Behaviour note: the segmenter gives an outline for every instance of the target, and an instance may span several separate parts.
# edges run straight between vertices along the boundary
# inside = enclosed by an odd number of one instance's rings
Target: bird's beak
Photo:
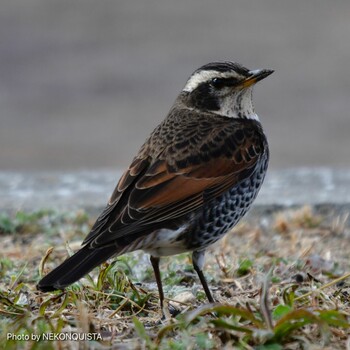
[[[274,72],[274,70],[264,69],[256,69],[258,70],[253,70],[249,72],[250,74],[250,76],[244,80],[242,84],[242,88],[246,88],[253,85],[259,81],[265,78]]]

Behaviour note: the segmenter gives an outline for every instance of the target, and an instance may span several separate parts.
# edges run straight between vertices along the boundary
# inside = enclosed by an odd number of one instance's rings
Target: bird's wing
[[[122,176],[114,192],[108,205],[83,243],[98,247],[120,242],[129,242],[143,234],[147,234],[151,228],[167,227],[170,222],[180,218],[200,208],[204,203],[219,196],[248,176],[253,172],[256,164],[264,149],[264,145],[261,139],[261,129],[250,121],[237,123],[233,122],[221,123],[210,130],[202,138],[182,140],[182,145],[174,145],[164,148],[157,159],[153,159],[146,156],[135,158],[128,170]]]

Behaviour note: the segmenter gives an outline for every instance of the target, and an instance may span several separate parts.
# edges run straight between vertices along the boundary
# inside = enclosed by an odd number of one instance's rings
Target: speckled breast
[[[245,179],[218,198],[210,202],[197,214],[192,222],[192,229],[187,230],[186,244],[190,250],[205,248],[212,244],[224,236],[229,230],[235,226],[238,222],[247,212],[250,208],[260,189],[265,176],[268,164],[268,153],[266,151],[256,165],[255,170],[250,176]]]

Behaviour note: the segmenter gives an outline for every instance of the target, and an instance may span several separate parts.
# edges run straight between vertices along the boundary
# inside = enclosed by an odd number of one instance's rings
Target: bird
[[[140,249],[149,254],[159,293],[160,307],[163,313],[164,296],[159,265],[160,258],[186,252],[192,252],[192,263],[210,303],[215,302],[203,272],[206,248],[216,242],[235,226],[250,208],[260,189],[267,170],[269,159],[268,142],[252,102],[252,89],[256,83],[274,72],[269,69],[249,70],[240,64],[228,61],[211,62],[194,71],[179,94],[165,119],[152,132],[119,180],[106,206],[97,219],[78,251],[41,279],[37,285],[37,289],[44,292],[64,289],[110,258]]]

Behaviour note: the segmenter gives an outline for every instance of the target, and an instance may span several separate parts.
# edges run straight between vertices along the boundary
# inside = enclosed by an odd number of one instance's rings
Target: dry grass
[[[268,214],[264,213],[251,215],[215,246],[208,250],[205,272],[218,305],[207,305],[203,291],[191,266],[190,256],[186,254],[163,259],[161,267],[165,292],[172,310],[176,309],[178,316],[161,322],[156,287],[150,263],[143,253],[134,253],[119,257],[116,262],[105,264],[64,292],[40,293],[35,288],[41,273],[45,273],[64,260],[70,250],[76,250],[92,223],[85,213],[62,214],[46,211],[32,214],[22,213],[12,216],[0,215],[0,233],[2,244],[0,256],[0,344],[5,348],[48,349],[113,348],[120,349],[230,349],[234,348],[245,349],[349,349],[350,289],[345,277],[349,270],[350,232],[347,214],[334,214],[331,210],[317,214],[308,207]],[[96,340],[59,340],[70,335],[77,337],[82,334]],[[48,341],[43,339],[44,334],[62,338]],[[33,339],[33,335],[40,336],[40,342]],[[26,337],[30,340],[19,340]]]

